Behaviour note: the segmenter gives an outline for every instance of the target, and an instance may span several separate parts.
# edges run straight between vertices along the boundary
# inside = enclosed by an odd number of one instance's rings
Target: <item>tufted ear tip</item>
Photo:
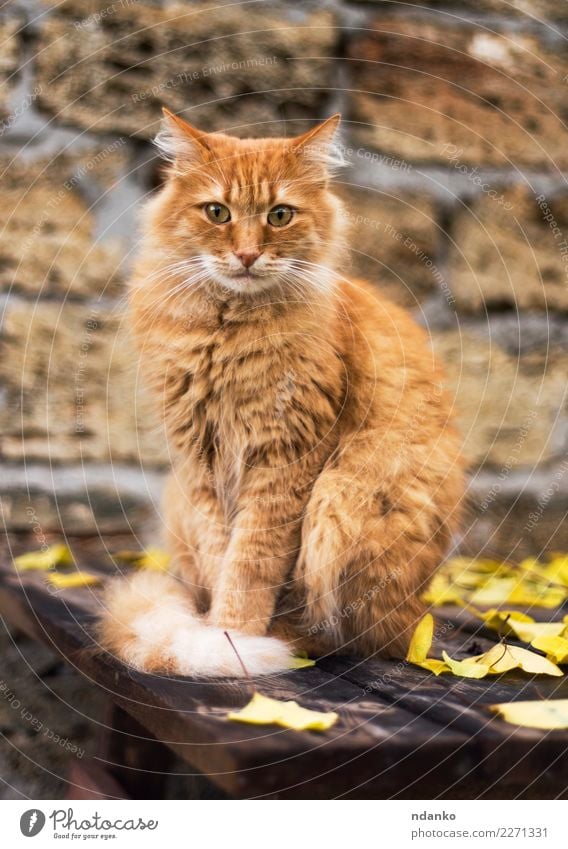
[[[323,144],[330,144],[333,140],[341,122],[341,113],[336,113],[318,124],[310,130],[298,137],[294,140],[296,148],[300,149],[304,147],[308,144],[316,143]]]
[[[323,166],[327,173],[331,174],[337,169],[347,164],[341,148],[337,141],[337,134],[341,119],[341,113],[335,113],[302,135],[292,140],[292,149],[297,153],[305,155],[308,160],[317,166]]]
[[[170,162],[176,162],[194,160],[210,149],[207,139],[208,134],[199,130],[163,106],[162,110],[163,116],[160,130],[154,141],[163,157]]]

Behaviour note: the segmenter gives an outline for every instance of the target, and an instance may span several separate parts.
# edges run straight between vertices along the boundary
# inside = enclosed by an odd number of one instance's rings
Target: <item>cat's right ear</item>
[[[163,117],[160,130],[154,141],[160,152],[162,157],[179,169],[186,169],[192,165],[201,162],[208,157],[210,150],[207,140],[207,134],[200,131],[164,107],[163,112]]]

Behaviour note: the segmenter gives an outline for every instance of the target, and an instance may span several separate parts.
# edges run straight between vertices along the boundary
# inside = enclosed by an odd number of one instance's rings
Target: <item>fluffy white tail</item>
[[[140,572],[128,579],[112,582],[104,598],[105,609],[99,623],[98,634],[102,647],[126,663],[142,671],[204,677],[244,677],[244,671],[223,630],[206,624],[194,609],[191,598],[174,578],[159,572]],[[230,635],[249,674],[254,675],[270,674],[289,669],[291,665],[291,650],[285,643],[277,638],[245,635],[231,630]]]

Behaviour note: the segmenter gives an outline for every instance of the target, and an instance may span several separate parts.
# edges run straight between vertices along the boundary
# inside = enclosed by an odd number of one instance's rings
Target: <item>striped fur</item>
[[[420,610],[419,593],[442,559],[457,526],[463,487],[463,466],[442,377],[424,333],[403,310],[382,298],[374,287],[345,273],[345,217],[329,185],[325,149],[333,144],[337,116],[298,139],[238,139],[220,134],[203,134],[168,113],[161,139],[170,159],[168,180],[146,209],[144,242],[130,292],[131,319],[144,373],[164,416],[173,464],[163,510],[176,577],[153,577],[151,588],[125,583],[110,589],[100,630],[104,646],[140,668],[189,674],[239,674],[239,663],[228,661],[223,629],[233,632],[252,673],[271,672],[286,665],[287,646],[320,654],[331,651],[401,656]],[[289,226],[274,229],[267,222],[267,212],[281,202],[297,210]],[[221,226],[210,223],[203,206],[215,200],[231,209],[232,221]],[[253,249],[259,257],[245,276],[236,253]]]

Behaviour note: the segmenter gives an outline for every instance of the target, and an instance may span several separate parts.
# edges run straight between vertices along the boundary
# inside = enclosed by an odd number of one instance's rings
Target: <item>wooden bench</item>
[[[143,675],[123,666],[110,657],[92,652],[92,628],[98,601],[96,588],[52,591],[41,572],[16,573],[7,547],[2,553],[0,568],[0,612],[11,626],[52,647],[85,678],[86,686],[103,687],[109,699],[108,730],[95,760],[77,762],[70,778],[69,798],[160,798],[174,753],[231,797],[242,798],[477,798],[549,798],[563,793],[568,785],[567,734],[513,727],[492,715],[486,706],[517,699],[568,698],[568,678],[532,677],[522,673],[476,680],[434,675],[406,663],[335,656],[319,660],[317,666],[256,681],[260,692],[279,699],[295,699],[308,708],[339,711],[340,721],[327,733],[297,732],[270,726],[250,726],[227,721],[228,710],[242,707],[253,693],[251,682],[225,680],[216,682]],[[458,658],[483,651],[495,637],[457,609],[442,608],[436,612],[442,637],[434,644],[437,657],[443,648]],[[117,573],[108,551],[124,546],[124,542],[84,539],[69,541],[80,566],[103,576]],[[16,541],[12,554],[38,547],[29,538]]]

